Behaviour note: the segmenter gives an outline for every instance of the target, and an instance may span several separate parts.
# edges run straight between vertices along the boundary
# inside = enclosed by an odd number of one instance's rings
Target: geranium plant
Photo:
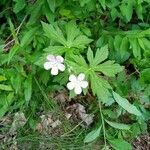
[[[51,149],[95,149],[96,146],[100,149],[130,150],[136,148],[134,142],[136,138],[142,134],[148,138],[150,111],[149,112],[150,100],[150,21],[150,0],[27,0],[15,0],[11,1],[3,0],[0,3],[1,10],[0,15],[1,24],[0,31],[0,122],[2,139],[0,142],[0,149],[14,149],[21,148],[28,145],[27,149],[34,147],[34,149],[44,148]],[[8,138],[10,134],[13,135],[13,139]]]

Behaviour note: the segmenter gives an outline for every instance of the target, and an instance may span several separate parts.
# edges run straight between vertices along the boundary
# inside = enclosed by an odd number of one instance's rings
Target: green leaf
[[[71,57],[79,66],[83,66],[87,68],[88,66],[85,60],[82,56],[83,55],[72,55],[72,57]]]
[[[79,35],[73,42],[72,46],[71,47],[79,48],[80,49],[84,49],[87,45],[93,41],[93,40],[88,38],[87,36],[83,35]]]
[[[130,43],[132,47],[133,51],[133,54],[136,58],[141,59],[141,49],[136,38],[130,38]]]
[[[32,94],[32,76],[30,76],[25,80],[24,85],[24,92],[26,103],[28,104],[31,98]]]
[[[79,1],[81,6],[82,7],[90,1],[92,0],[81,0]]]
[[[139,19],[143,20],[143,8],[141,4],[136,4],[135,6],[135,10],[137,15]]]
[[[99,100],[104,102],[105,104],[105,102],[108,98],[110,93],[109,90],[110,88],[111,90],[111,87],[107,81],[102,78],[103,77],[97,76],[98,75],[94,72],[90,72],[90,76],[91,86],[93,94],[97,96]]]
[[[150,40],[147,39],[147,38],[143,38],[141,39],[145,47],[145,48],[150,49]]]
[[[56,1],[54,0],[47,0],[50,10],[54,13],[55,11],[56,5]]]
[[[11,94],[10,92],[6,98],[4,95],[1,97],[0,98],[1,99],[0,104],[0,120],[2,118],[9,109],[9,108],[13,101],[14,97],[14,93],[12,91]],[[1,106],[2,106],[2,107],[1,108]]]
[[[141,113],[134,105],[130,104],[128,100],[124,98],[123,98],[118,94],[113,91],[113,95],[116,102],[123,108],[130,113],[135,115],[139,116],[143,115]]]
[[[54,20],[55,18],[54,17],[56,17],[54,16],[54,12],[55,12],[55,6],[53,6],[51,5],[51,9],[48,3],[45,2],[45,5],[42,8],[41,12],[45,14],[46,18],[48,20],[48,22],[54,22]],[[52,10],[54,10],[52,11]],[[42,36],[42,37],[44,37]],[[52,0],[53,1],[53,0]],[[50,2],[51,2],[51,1]],[[54,11],[54,12],[53,12]]]
[[[15,7],[14,5],[13,11],[16,13],[20,12],[23,8],[24,10],[24,8],[26,5],[26,1],[24,0],[13,0],[15,3]]]
[[[8,85],[0,84],[0,90],[9,91],[13,91],[12,87]]]
[[[132,146],[127,142],[122,139],[115,139],[111,140],[108,140],[112,147],[116,150],[132,150]]]
[[[107,61],[101,64],[94,68],[95,71],[99,71],[103,73],[105,75],[111,77],[113,77],[118,73],[122,71],[123,71],[123,67],[118,64],[115,64],[114,61],[109,61],[111,60]]]
[[[122,5],[120,7],[121,12],[124,17],[126,18],[127,22],[129,22],[131,20],[133,12],[133,9],[132,2],[128,1],[128,3],[122,3]]]
[[[86,36],[82,34],[75,23],[75,22],[72,21],[70,22],[65,25],[67,37],[67,41],[65,38],[62,32],[58,26],[56,25],[58,24],[53,25],[44,23],[45,22],[42,22],[43,28],[45,32],[46,36],[58,43],[60,43],[65,47],[67,51],[66,52],[70,53],[71,48],[80,49],[78,50],[83,49],[93,40],[91,39],[90,39]]]
[[[105,0],[99,0],[99,2],[105,11],[106,7]]]
[[[127,37],[124,37],[122,40],[120,47],[120,53],[122,57],[123,59],[123,57],[129,49],[129,42]]]
[[[119,50],[120,50],[121,43],[122,41],[122,37],[120,35],[116,35],[114,41],[114,46],[116,51]]]
[[[8,55],[8,61],[7,59],[8,65],[14,56],[18,51],[20,47],[18,46],[20,45],[14,45],[10,50],[9,54]]]
[[[96,44],[96,47],[100,48],[101,47],[105,45],[106,41],[106,37],[104,35],[100,36],[101,37],[97,40]]]
[[[55,54],[60,55],[61,55],[65,53],[65,52],[69,50],[63,46],[49,46],[42,51],[44,51],[48,54],[52,54],[57,55]]]
[[[112,8],[110,13],[111,13],[112,20],[114,21],[119,15],[119,13],[116,8]]]
[[[59,13],[61,16],[64,16],[68,18],[72,18],[72,15],[70,10],[69,9],[61,8],[60,8]]]
[[[21,88],[22,75],[18,73],[19,74],[13,74],[15,75],[11,77],[11,83],[14,89],[15,89],[15,93],[17,94],[17,93],[22,91],[20,90]]]
[[[8,18],[9,26],[10,26],[10,30],[12,34],[14,39],[15,39],[15,43],[19,44],[18,43],[18,40],[16,32],[14,25],[11,20],[12,19]]]
[[[29,45],[33,39],[33,38],[35,34],[38,29],[38,27],[35,27],[31,29],[30,30],[25,32],[22,38],[20,43],[22,44],[20,44],[21,46],[22,47]]]
[[[7,80],[5,76],[0,75],[0,83],[2,81],[6,81]]]
[[[142,69],[140,80],[141,78],[141,81],[146,83],[149,84],[150,84],[150,68],[148,68],[143,70]]]
[[[44,2],[46,1],[42,0],[37,0],[34,5],[33,4],[29,12],[28,10],[29,15],[30,13],[30,18],[28,22],[28,25],[33,25],[35,23],[40,23],[36,21],[39,21],[39,16],[41,15],[43,6],[45,3]]]
[[[90,47],[89,46],[87,53],[87,58],[89,62],[89,64],[92,64],[92,62],[94,58],[93,53]]]
[[[130,126],[122,123],[118,123],[110,121],[109,121],[105,119],[106,122],[111,126],[117,129],[125,130],[129,130],[130,128]]]
[[[138,38],[138,42],[140,46],[144,51],[145,49],[145,47],[142,39]]]
[[[77,28],[76,24],[72,21],[68,23],[67,23],[65,27],[66,27],[67,41],[67,46],[70,47],[72,46],[74,41],[77,36],[81,34],[79,29]]]
[[[55,23],[54,27],[53,25],[42,22],[43,29],[46,35],[46,36],[52,40],[55,40],[53,41],[63,44],[61,45],[66,45],[66,41],[61,30],[60,29]]]
[[[108,45],[104,45],[106,46],[99,48],[101,49],[97,49],[93,62],[91,65],[92,66],[96,66],[103,61],[108,58]]]
[[[88,143],[93,141],[97,138],[99,137],[101,129],[101,125],[99,128],[94,130],[87,134],[84,140],[84,143]]]
[[[88,66],[85,60],[82,56],[82,55],[77,56],[79,55],[72,55],[71,58],[71,60],[66,60],[67,63],[70,68],[68,69],[70,69],[74,72],[76,73],[80,73],[83,72],[83,73],[87,71],[88,70]]]

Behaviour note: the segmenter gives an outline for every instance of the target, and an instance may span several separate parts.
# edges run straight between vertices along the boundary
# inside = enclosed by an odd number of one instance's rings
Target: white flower
[[[83,88],[87,88],[88,84],[88,82],[83,79],[85,79],[85,75],[83,73],[79,74],[77,77],[74,75],[70,75],[69,80],[70,81],[67,85],[67,87],[69,90],[73,90],[74,88],[74,92],[77,94],[81,94],[82,90],[82,88],[85,89]]]
[[[44,67],[46,70],[50,70],[51,68],[51,74],[53,75],[57,75],[59,70],[62,71],[66,70],[65,69],[65,67],[63,63],[64,62],[64,58],[60,56],[48,55],[47,58],[47,62],[44,63]]]

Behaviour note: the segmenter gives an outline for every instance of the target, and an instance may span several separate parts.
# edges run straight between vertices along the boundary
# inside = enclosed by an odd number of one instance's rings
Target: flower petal
[[[72,74],[72,75],[69,76],[69,81],[76,82],[77,81],[77,77],[76,76]]]
[[[64,71],[65,70],[65,66],[62,64],[58,64],[57,66],[60,71]]]
[[[56,56],[56,59],[57,61],[62,63],[64,60],[65,59],[61,56]]]
[[[85,74],[81,73],[78,75],[78,80],[80,81],[84,80],[85,76]]]
[[[74,91],[76,94],[81,94],[82,90],[80,86],[81,85],[76,85]]]
[[[51,62],[45,62],[44,64],[44,68],[47,70],[51,69],[52,67],[52,66]]]
[[[55,60],[55,56],[53,55],[48,55],[47,58],[48,61],[54,61]]]
[[[52,67],[51,72],[52,75],[57,75],[58,73],[58,68],[56,67]]]
[[[88,82],[86,81],[82,81],[81,80],[80,85],[82,88],[87,88],[88,86]]]
[[[75,86],[73,82],[69,82],[67,85],[67,87],[69,90],[73,90]]]

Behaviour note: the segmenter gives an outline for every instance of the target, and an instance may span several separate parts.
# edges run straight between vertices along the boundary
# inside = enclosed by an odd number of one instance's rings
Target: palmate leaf
[[[77,36],[81,34],[80,30],[78,29],[74,22],[70,21],[72,22],[67,23],[65,27],[66,31],[67,39],[67,45],[70,45],[71,46],[73,41],[74,41]]]
[[[106,101],[104,100],[107,100],[110,95],[109,89],[111,89],[111,87],[109,83],[101,77],[96,74],[92,69],[92,68],[89,67],[85,60],[82,56],[81,56],[76,55],[72,57],[72,60],[67,60],[67,63],[70,68],[76,73],[85,73],[91,83],[91,87],[94,95],[98,97],[98,99],[104,102]]]
[[[89,46],[87,53],[87,58],[90,64],[92,64],[94,58],[93,53],[90,47]]]
[[[93,39],[89,39],[87,36],[83,35],[83,34],[79,29],[75,23],[76,22],[71,21],[67,23],[65,27],[66,28],[67,42],[67,47],[71,48],[70,47],[81,49],[80,48],[82,49],[86,47],[86,45],[88,45],[92,40]]]
[[[81,55],[73,55],[71,58],[79,65],[77,66],[82,66],[86,68],[88,68],[88,65],[85,60]]]
[[[43,29],[47,37],[51,39],[51,40],[55,40],[53,41],[63,44],[61,45],[66,45],[66,40],[60,28],[55,24],[55,26],[53,26],[53,25],[42,22]]]
[[[97,96],[99,100],[102,100],[105,104],[106,100],[110,97],[111,93],[108,91],[112,89],[110,85],[103,77],[98,75],[98,72],[102,72],[104,74],[108,76],[113,77],[119,72],[123,70],[123,66],[122,68],[119,64],[114,64],[114,61],[107,61],[101,64],[98,63],[100,63],[106,59],[107,59],[108,55],[108,49],[107,45],[99,49],[97,49],[95,56],[94,58],[94,55],[91,49],[92,48],[88,48],[87,57],[88,62],[89,60],[89,65],[82,56],[74,55],[71,57],[72,59],[68,61],[68,66],[70,66],[74,72],[81,73],[81,72],[86,74],[89,79],[91,83],[91,87],[93,92],[93,94]]]
[[[90,67],[96,72],[101,72],[105,75],[110,77],[114,77],[115,75],[123,70],[123,67],[118,64],[115,64],[114,61],[110,61],[110,60],[105,62],[101,64],[98,63],[100,63],[106,59],[107,59],[108,55],[108,46],[106,45],[100,49],[97,49],[95,56],[96,57],[93,57],[93,53],[91,49],[89,48],[87,53],[87,57],[90,64]]]
[[[94,68],[95,71],[97,71],[101,72],[105,75],[111,77],[115,77],[115,75],[123,70],[123,67],[118,64],[115,64],[114,61],[109,61],[111,60],[107,61],[101,64]]]
[[[89,76],[90,76],[91,86],[93,94],[97,96],[99,100],[103,101],[104,102],[108,99],[110,94],[109,89],[112,89],[110,85],[106,80],[102,79],[102,77],[96,76],[98,75],[94,72],[91,72]]]
[[[92,66],[96,66],[103,61],[108,58],[108,45],[106,45],[100,49],[97,49],[95,56],[93,60],[90,65],[90,66],[94,67]]]
[[[88,68],[88,65],[85,60],[80,54],[80,56],[78,55],[72,55],[71,60],[66,60],[67,63],[69,68],[75,72],[76,73],[87,72]]]
[[[87,45],[93,41],[94,40],[89,39],[87,36],[83,35],[79,35],[72,43],[71,47],[79,48],[80,50],[80,48],[83,49],[87,46],[85,45]]]
[[[47,37],[56,42],[61,44],[67,49],[74,48],[79,49],[83,49],[85,48],[87,44],[89,44],[92,40],[87,37],[88,36],[83,35],[83,34],[78,28],[76,24],[72,21],[70,22],[68,22],[65,26],[67,38],[66,39],[63,33],[59,27],[58,27],[56,23],[55,26],[53,25],[42,22],[43,28],[45,33]]]

